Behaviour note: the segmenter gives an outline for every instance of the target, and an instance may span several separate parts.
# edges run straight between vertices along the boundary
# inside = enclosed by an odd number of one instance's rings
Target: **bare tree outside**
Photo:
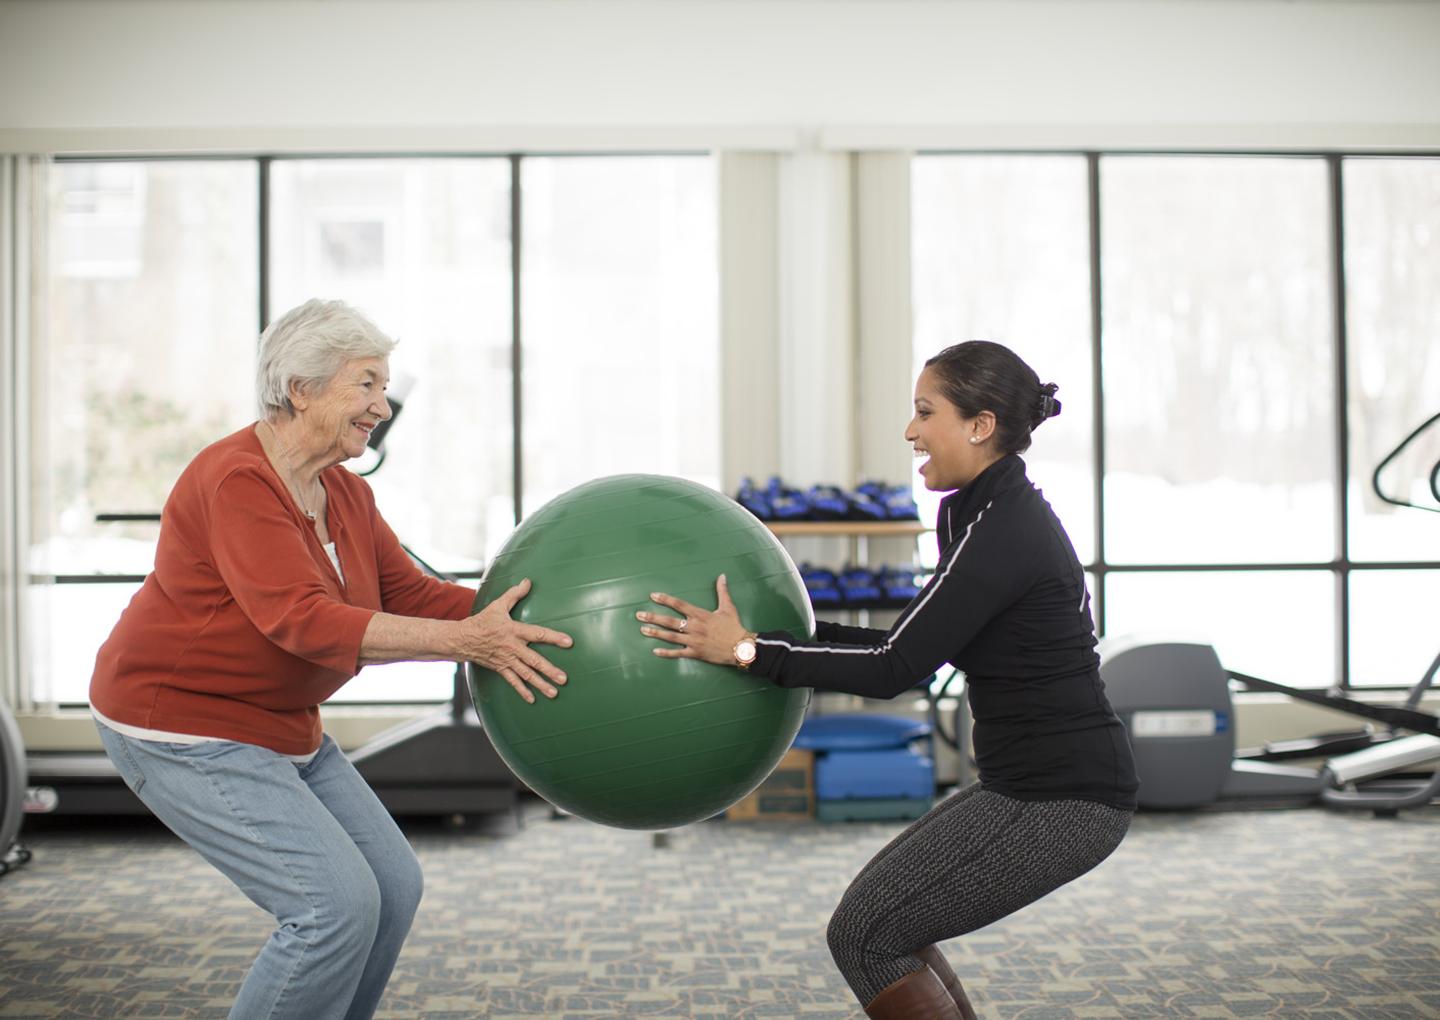
[[[1391,563],[1440,561],[1440,516],[1383,504],[1370,491],[1370,475],[1378,461],[1411,429],[1440,410],[1440,159],[1345,158],[1342,162],[1346,282],[1349,479],[1336,478],[1337,373],[1328,164],[1322,156],[1115,156],[1099,159],[1105,458],[1106,630],[1158,632],[1212,641],[1228,664],[1301,685],[1328,686],[1342,671],[1335,660],[1338,577],[1329,565],[1342,553],[1365,568],[1349,573],[1350,678],[1356,684],[1409,685],[1435,654],[1430,606],[1436,571],[1375,569]],[[947,343],[978,337],[1001,340],[1073,374],[1090,354],[1084,163],[1078,156],[921,155],[914,160],[914,355],[918,363]],[[1096,486],[1087,432],[1094,412],[1064,378],[1081,429],[1038,437],[1031,461],[1042,478],[1067,478],[1056,502],[1084,559],[1094,546],[1076,527]],[[1429,473],[1440,457],[1439,424],[1386,473],[1392,489],[1430,502]],[[1215,572],[1125,571],[1164,564],[1237,565]],[[1350,529],[1342,545],[1335,515],[1343,486]],[[1244,565],[1307,563],[1319,569],[1257,572]]]
[[[1334,556],[1334,366],[1325,163],[1316,158],[1192,157],[1107,157],[1101,161],[1104,388],[1106,393],[1107,552],[1111,561],[1172,563],[1322,561]]]
[[[196,452],[252,418],[257,296],[257,169],[253,161],[65,162],[48,168],[48,219],[38,233],[45,272],[42,341],[31,345],[31,450],[29,568],[32,575],[108,573],[141,574],[150,571],[157,528],[153,523],[103,523],[98,514],[159,512],[178,475]],[[84,701],[94,655],[132,589],[129,585],[39,585],[31,591],[31,617],[42,631],[32,643],[34,690],[58,701]]]
[[[1415,428],[1440,411],[1440,159],[1354,159],[1344,162],[1347,310],[1349,342],[1348,411],[1352,559],[1440,559],[1440,516],[1397,507],[1382,501],[1371,488],[1372,471]],[[1429,486],[1430,471],[1440,459],[1440,425],[1439,421],[1419,437],[1383,475],[1384,491],[1419,504],[1440,508]]]

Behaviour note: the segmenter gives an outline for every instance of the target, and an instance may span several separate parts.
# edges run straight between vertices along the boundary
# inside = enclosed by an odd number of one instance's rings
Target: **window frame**
[[[915,157],[1009,156],[1024,157],[1058,156],[1083,157],[1086,163],[1090,292],[1091,416],[1093,459],[1093,559],[1081,565],[1093,579],[1092,610],[1098,635],[1106,634],[1106,583],[1109,575],[1145,573],[1209,573],[1269,571],[1313,571],[1329,573],[1333,579],[1336,677],[1314,687],[1352,690],[1350,576],[1366,571],[1429,570],[1440,568],[1440,560],[1355,560],[1350,554],[1348,378],[1349,374],[1344,223],[1344,166],[1348,159],[1426,159],[1440,164],[1440,153],[1428,151],[1209,149],[944,149],[917,149]],[[1105,549],[1106,434],[1103,371],[1104,318],[1101,225],[1101,162],[1107,157],[1287,157],[1323,160],[1326,166],[1331,337],[1334,371],[1332,392],[1334,427],[1329,441],[1335,478],[1335,555],[1331,559],[1280,563],[1224,562],[1220,563],[1110,562]],[[1413,684],[1364,685],[1364,691],[1402,691]]]
[[[512,442],[510,470],[511,474],[513,523],[518,525],[525,513],[522,470],[524,462],[522,344],[524,330],[522,261],[524,238],[523,162],[531,158],[714,158],[709,149],[670,149],[629,151],[438,152],[325,152],[205,154],[172,153],[107,155],[103,154],[53,156],[53,164],[253,162],[257,169],[257,220],[256,224],[258,293],[255,324],[256,341],[273,314],[270,280],[271,258],[271,171],[276,162],[338,160],[432,160],[451,159],[504,161],[509,165],[511,306],[510,347]],[[50,573],[23,571],[19,590],[23,599],[25,590],[36,585],[100,585],[141,583],[147,575],[92,572]],[[159,514],[101,514],[107,520],[158,521]],[[346,701],[346,707],[441,703],[388,701]],[[484,569],[455,571],[446,575],[461,581],[479,581]],[[60,709],[84,707],[84,703],[66,701],[54,703]],[[22,554],[28,536],[17,533],[18,553]],[[30,337],[16,338],[28,350]],[[19,407],[19,415],[29,414],[29,407]]]
[[[1210,149],[917,149],[914,156],[1077,156],[1085,158],[1089,233],[1090,317],[1094,557],[1083,566],[1095,580],[1093,606],[1098,633],[1106,633],[1106,580],[1109,574],[1132,572],[1322,571],[1331,574],[1335,588],[1335,657],[1339,686],[1351,688],[1349,579],[1353,573],[1375,570],[1435,570],[1440,560],[1354,560],[1349,550],[1348,343],[1344,233],[1344,165],[1349,159],[1440,159],[1440,153],[1425,151]],[[1286,157],[1324,159],[1327,169],[1332,337],[1335,372],[1333,391],[1335,425],[1331,440],[1335,472],[1335,556],[1327,560],[1280,563],[1111,563],[1105,549],[1105,399],[1102,370],[1103,330],[1100,175],[1102,158],[1124,156],[1203,157],[1227,156]],[[54,157],[56,163],[255,161],[258,168],[257,237],[258,241],[256,337],[270,318],[269,267],[270,168],[275,161],[327,159],[504,159],[511,165],[511,365],[513,445],[511,462],[514,521],[523,518],[523,316],[521,260],[524,241],[524,200],[520,171],[524,158],[622,156],[711,157],[704,148],[615,153],[574,151],[486,152],[277,153],[76,155]],[[37,582],[58,584],[137,583],[144,575],[77,573],[24,576],[26,586]],[[1403,690],[1405,685],[1366,685],[1365,691]],[[480,571],[458,573],[461,580],[477,580]]]

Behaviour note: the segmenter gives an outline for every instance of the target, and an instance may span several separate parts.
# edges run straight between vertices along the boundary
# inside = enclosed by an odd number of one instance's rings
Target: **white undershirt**
[[[224,741],[226,738],[177,733],[134,726],[117,722],[106,717],[92,706],[90,712],[98,723],[129,737],[142,740],[187,745]],[[318,750],[302,755],[280,755],[297,764],[308,764],[318,754]]]
[[[343,585],[344,581],[344,575],[340,563],[335,543],[332,541],[323,546],[324,549],[335,568],[337,574],[340,578]]]

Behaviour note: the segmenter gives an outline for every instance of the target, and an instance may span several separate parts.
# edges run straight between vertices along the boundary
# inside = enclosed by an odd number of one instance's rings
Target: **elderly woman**
[[[321,726],[318,706],[367,664],[412,660],[471,660],[497,671],[529,702],[536,691],[553,698],[566,676],[529,644],[570,645],[568,635],[512,621],[509,613],[530,587],[524,581],[472,616],[473,590],[430,578],[416,568],[378,512],[368,484],[339,464],[362,453],[372,430],[391,413],[385,395],[392,340],[346,304],[312,300],[280,317],[262,336],[257,376],[262,419],[202,450],[181,475],[164,507],[154,567],[99,652],[89,696],[103,744],[127,784],[154,813],[278,922],[241,987],[231,1017],[362,1018],[374,1013],[421,899],[422,877],[412,849],[370,789]]]

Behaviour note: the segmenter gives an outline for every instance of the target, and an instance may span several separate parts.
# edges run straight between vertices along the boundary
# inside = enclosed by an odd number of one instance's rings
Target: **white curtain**
[[[770,153],[725,153],[718,154],[719,318],[721,362],[722,484],[727,492],[734,493],[745,475],[761,480],[781,470],[780,408],[782,403],[779,350],[779,281],[778,218],[780,156]]]
[[[759,477],[779,472],[796,485],[829,482],[849,486],[870,477],[897,482],[909,477],[910,461],[902,439],[911,388],[909,153],[850,153],[720,153],[722,401],[725,417],[723,479],[732,491],[744,474]]]
[[[28,471],[31,428],[29,355],[43,327],[42,298],[45,291],[44,205],[49,158],[44,156],[0,155],[0,699],[17,711],[28,711],[45,695],[23,685],[26,644],[23,617],[27,587],[28,522],[30,514]]]
[[[799,487],[828,482],[849,488],[869,478],[898,484],[909,481],[912,461],[902,436],[911,394],[910,261],[910,155],[904,152],[837,153],[813,149],[784,153],[720,153],[719,158],[723,449],[722,478],[731,493],[746,474],[761,482],[772,473]],[[855,553],[839,540],[808,539],[791,542],[794,555],[838,565]],[[873,562],[908,562],[912,551],[907,539],[873,543],[867,554]]]

